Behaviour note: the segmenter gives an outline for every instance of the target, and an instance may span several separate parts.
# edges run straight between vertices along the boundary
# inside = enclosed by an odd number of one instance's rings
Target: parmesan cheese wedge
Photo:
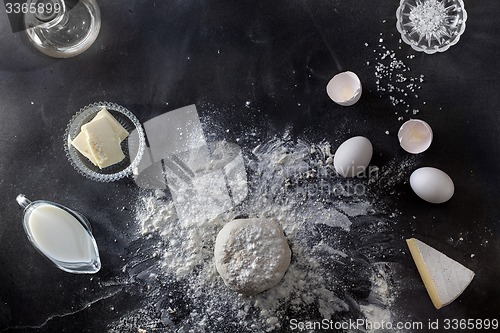
[[[432,302],[437,310],[453,302],[459,296],[463,293],[474,277],[474,272],[442,253],[415,238],[411,238],[406,240],[412,256]]]

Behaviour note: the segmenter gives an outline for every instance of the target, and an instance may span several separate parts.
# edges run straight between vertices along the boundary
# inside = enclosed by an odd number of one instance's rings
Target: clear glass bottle
[[[95,41],[99,33],[101,24],[100,11],[96,0],[27,0],[27,11],[24,15],[25,21],[26,31],[29,41],[40,51],[49,56],[59,58],[69,58],[80,54],[89,48]]]

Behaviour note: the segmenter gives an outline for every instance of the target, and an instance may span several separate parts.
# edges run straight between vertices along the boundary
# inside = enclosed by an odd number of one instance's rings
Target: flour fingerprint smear
[[[109,327],[109,332],[121,332],[139,328],[149,332],[292,332],[291,323],[331,320],[340,322],[349,320],[382,321],[396,321],[398,314],[392,305],[400,287],[393,276],[401,256],[400,243],[402,236],[395,233],[393,228],[398,213],[389,209],[383,198],[394,192],[393,186],[403,180],[413,161],[393,161],[385,167],[374,168],[360,177],[344,179],[334,172],[332,148],[328,142],[312,143],[284,136],[263,143],[244,153],[247,193],[246,198],[224,213],[212,219],[204,219],[195,211],[191,223],[180,223],[176,213],[176,206],[169,192],[144,190],[136,207],[137,239],[129,250],[130,256],[122,270],[128,275],[128,284],[141,286],[143,301],[137,308]],[[220,229],[229,221],[238,218],[272,218],[279,222],[286,236],[292,252],[291,264],[282,281],[275,287],[254,296],[242,296],[226,287],[215,268],[213,251],[216,237]],[[318,332],[313,329],[305,329],[301,332]],[[210,184],[204,184],[201,188],[210,188]],[[360,331],[370,331],[359,326]],[[204,178],[207,183],[212,178]]]

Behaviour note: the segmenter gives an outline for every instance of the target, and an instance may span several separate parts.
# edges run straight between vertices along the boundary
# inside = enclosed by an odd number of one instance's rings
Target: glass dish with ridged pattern
[[[438,52],[444,52],[457,43],[465,30],[467,17],[467,13],[462,0],[401,0],[398,8],[396,12],[397,21],[396,26],[401,35],[403,41],[411,46],[414,50],[431,54]]]
[[[139,121],[132,112],[120,105],[108,102],[98,102],[89,105],[83,108],[72,117],[66,129],[64,140],[64,146],[66,154],[71,164],[77,172],[86,177],[93,180],[103,182],[110,182],[118,180],[131,175],[133,171],[138,165],[144,153],[146,145],[144,131]],[[92,120],[102,108],[106,108],[113,117],[129,132],[129,136],[121,142],[121,147],[125,157],[121,162],[102,169],[95,165],[87,158],[78,151],[71,143],[80,132],[82,126]]]

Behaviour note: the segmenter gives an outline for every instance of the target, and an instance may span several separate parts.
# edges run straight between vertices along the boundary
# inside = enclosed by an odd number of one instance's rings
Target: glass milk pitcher
[[[68,208],[58,204],[42,200],[30,202],[23,194],[19,194],[16,199],[20,206],[24,208],[23,221],[23,226],[29,240],[37,250],[55,264],[60,269],[67,272],[81,274],[89,274],[98,272],[101,266],[99,254],[96,242],[92,234],[90,225],[87,219],[82,215]]]

